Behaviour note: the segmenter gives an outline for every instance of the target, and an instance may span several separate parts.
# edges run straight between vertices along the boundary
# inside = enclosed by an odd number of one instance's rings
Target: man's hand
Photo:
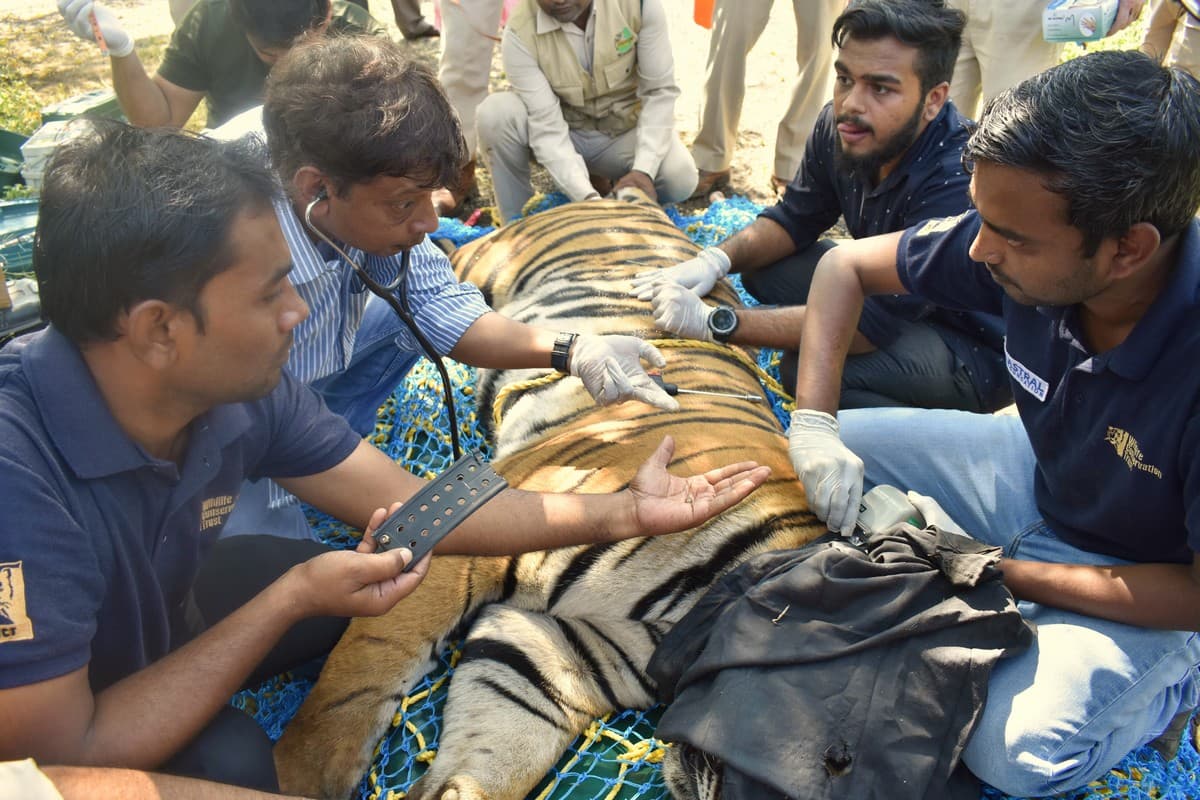
[[[1113,23],[1106,36],[1111,36],[1128,26],[1135,20],[1139,18],[1146,0],[1120,0],[1119,6]]]
[[[633,530],[630,535],[657,535],[689,529],[734,506],[762,484],[770,474],[770,468],[749,461],[737,463],[686,478],[673,476],[665,470],[674,453],[674,441],[667,435],[653,454],[638,470],[628,490],[633,500]]]
[[[715,340],[707,323],[708,318],[714,309],[708,305],[692,290],[673,282],[659,283],[651,299],[654,322],[658,328],[685,338],[711,342]]]
[[[377,553],[373,533],[401,504],[396,502],[389,511],[379,507],[373,514],[362,539],[355,551],[340,551],[321,554],[290,570],[286,577],[302,581],[297,602],[304,616],[340,616],[347,617],[376,616],[387,612],[399,601],[414,591],[426,574],[431,556],[425,557],[408,571],[403,571],[413,555],[406,547]]]
[[[807,409],[798,409],[792,412],[789,434],[789,455],[805,490],[810,510],[820,519],[826,522],[828,529],[849,537],[853,532],[862,496],[864,466],[862,460],[841,442],[837,420],[831,414]]]
[[[678,402],[670,396],[649,377],[641,363],[643,359],[660,369],[667,363],[660,351],[648,342],[637,337],[621,335],[603,335],[580,334],[571,347],[568,366],[570,374],[580,378],[588,391],[598,404],[605,405],[631,400],[637,400],[667,411],[679,410]]]
[[[722,249],[714,247],[706,247],[695,257],[667,269],[659,269],[642,272],[633,278],[633,294],[640,300],[650,300],[661,283],[672,282],[694,291],[697,296],[703,297],[710,292],[718,280],[726,276],[732,267],[729,257]]]
[[[648,174],[633,169],[619,179],[612,185],[611,193],[619,197],[620,190],[624,188],[636,188],[645,194],[653,203],[658,201],[657,195],[653,181]]]
[[[110,57],[117,58],[128,56],[134,49],[133,39],[121,26],[112,12],[90,0],[58,0],[58,8],[71,30],[79,37],[88,41],[95,41],[95,33],[92,27],[91,16],[94,12],[96,22],[104,39]]]

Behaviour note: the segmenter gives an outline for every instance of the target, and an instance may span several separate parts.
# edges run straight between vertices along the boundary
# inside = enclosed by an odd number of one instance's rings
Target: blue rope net
[[[658,766],[666,745],[653,737],[661,707],[644,711],[626,710],[596,721],[573,743],[529,797],[538,800],[663,800],[669,797]],[[437,751],[443,706],[459,652],[453,645],[441,654],[440,663],[402,701],[356,793],[359,800],[387,800],[403,797],[406,789],[422,774]],[[372,442],[387,455],[426,479],[440,473],[453,461],[448,434],[448,421],[437,370],[427,361],[421,359],[381,409]],[[1194,800],[1200,796],[1200,758],[1191,735],[1186,735],[1176,757],[1168,762],[1148,746],[1130,754],[1103,778],[1081,790],[1059,796],[1059,800]],[[254,716],[273,739],[278,739],[316,679],[319,663],[303,671],[280,676],[235,697],[233,703]],[[751,222],[761,208],[742,197],[715,202],[702,214],[689,217],[667,208],[671,220],[700,246],[717,243]],[[453,387],[463,449],[491,453],[480,431],[474,397],[475,369],[446,360]],[[309,518],[321,538],[337,547],[353,547],[358,535],[335,520],[312,511]],[[472,228],[444,219],[437,235],[461,245],[492,230]],[[765,350],[759,353],[758,365],[778,380],[779,350]],[[526,210],[528,214],[566,202],[560,194],[536,199]],[[788,421],[784,398],[768,391],[782,426]],[[985,786],[981,800],[1023,800]],[[747,305],[756,304],[735,279],[734,284]]]

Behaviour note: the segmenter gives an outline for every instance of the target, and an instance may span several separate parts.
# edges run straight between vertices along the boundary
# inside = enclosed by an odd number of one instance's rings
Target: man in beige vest
[[[547,169],[558,188],[574,201],[599,197],[603,192],[633,185],[662,202],[678,202],[690,196],[697,182],[696,165],[674,130],[674,106],[679,90],[675,82],[665,11],[660,0],[523,0],[509,21],[502,40],[503,65],[514,91],[492,94],[478,107],[477,135],[491,174],[500,214],[505,221],[519,217],[532,194],[529,160],[531,155]]]

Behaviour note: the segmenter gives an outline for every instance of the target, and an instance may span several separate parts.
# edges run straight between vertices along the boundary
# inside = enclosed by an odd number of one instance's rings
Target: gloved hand
[[[707,324],[708,317],[714,309],[706,304],[695,292],[674,282],[665,282],[658,285],[651,299],[654,322],[658,328],[686,338],[704,341],[715,341]]]
[[[941,531],[954,533],[966,536],[966,532],[949,515],[934,498],[909,490],[906,495],[908,500],[921,515],[926,526],[935,526]]]
[[[648,342],[637,337],[621,335],[600,335],[580,334],[571,347],[568,364],[569,373],[581,379],[585,387],[599,405],[607,405],[628,400],[638,400],[667,411],[679,410],[678,402],[655,383],[646,372],[641,363],[643,358],[655,367],[662,368],[667,363],[660,351]]]
[[[71,30],[79,37],[88,41],[94,41],[95,37],[89,16],[94,12],[96,20],[106,44],[109,56],[118,58],[128,56],[134,49],[133,39],[121,26],[113,13],[90,0],[58,0],[58,8]]]
[[[789,434],[789,456],[804,487],[810,509],[820,519],[825,521],[829,530],[838,531],[844,536],[850,536],[853,532],[862,496],[864,466],[862,460],[841,442],[837,419],[829,414],[808,409],[798,409],[792,412]]]
[[[694,290],[697,295],[702,297],[710,292],[717,281],[727,275],[731,268],[730,259],[724,251],[714,247],[706,247],[695,257],[667,269],[649,270],[639,274],[632,279],[633,293],[640,300],[650,300],[658,285],[667,282],[673,282],[686,288]]]

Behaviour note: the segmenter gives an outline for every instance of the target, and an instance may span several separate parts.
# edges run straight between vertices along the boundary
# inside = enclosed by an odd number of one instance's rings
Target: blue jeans
[[[348,420],[354,430],[364,436],[372,432],[375,426],[378,409],[402,381],[420,355],[398,346],[397,338],[405,325],[386,302],[372,295],[367,303],[362,321],[356,334],[351,360],[346,369],[314,381],[312,385],[322,396],[330,409]]]
[[[986,706],[963,754],[963,762],[981,779],[1007,793],[1024,797],[1057,794],[1082,786],[1104,774],[1131,751],[1149,742],[1164,730],[1177,712],[1196,706],[1200,695],[1200,634],[1146,629],[1022,601],[1017,605],[1025,619],[1036,625],[1036,642],[1025,652],[998,662],[990,678]],[[866,486],[888,483],[934,497],[961,527],[980,540],[1003,548],[1005,556],[1036,561],[1088,564],[1117,564],[1129,562],[1075,548],[1058,538],[1041,517],[1033,499],[1034,456],[1019,417],[983,415],[954,411],[908,409],[868,409],[838,413],[843,442],[865,461]]]
[[[347,419],[354,430],[364,437],[373,431],[379,408],[403,380],[418,358],[417,354],[399,347],[396,338],[404,324],[387,303],[372,295],[367,304],[362,322],[357,332],[350,363],[344,371],[327,376],[311,383],[331,410]],[[269,503],[272,481],[264,479],[254,482],[243,482],[236,505],[220,534],[220,538],[248,534],[263,534],[289,538],[310,539],[315,537],[299,504],[293,499],[291,503],[272,508]]]

